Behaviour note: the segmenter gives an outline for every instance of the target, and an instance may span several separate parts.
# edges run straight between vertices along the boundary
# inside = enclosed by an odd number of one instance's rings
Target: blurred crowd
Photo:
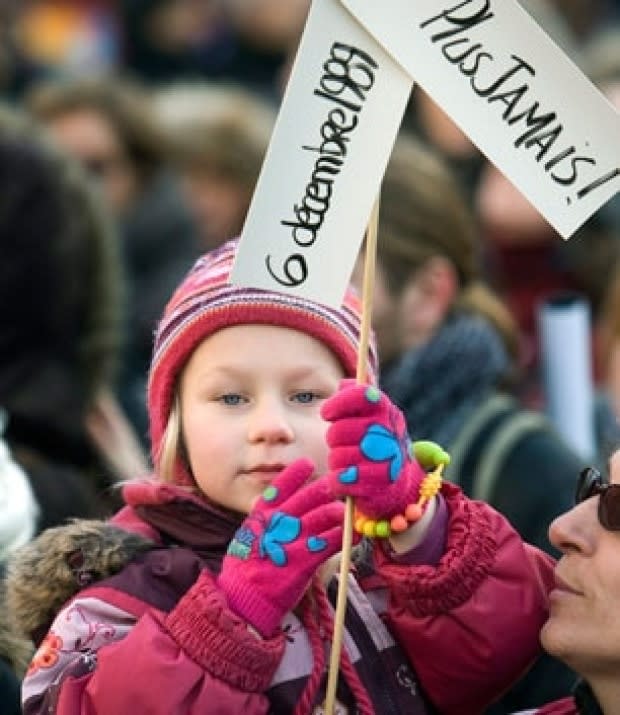
[[[0,397],[0,555],[66,518],[106,516],[119,504],[117,484],[149,471],[145,389],[155,323],[171,291],[200,254],[241,232],[311,0],[5,0],[0,5]],[[467,491],[490,501],[510,517],[524,537],[550,551],[545,526],[570,503],[574,473],[587,458],[603,465],[618,442],[617,414],[620,410],[620,195],[608,202],[570,240],[565,242],[421,89],[414,89],[382,189],[378,266],[373,315],[383,367],[382,387],[404,408],[416,437],[438,440],[457,456],[453,476]],[[596,452],[582,455],[544,419],[546,400],[537,312],[546,301],[569,294],[585,301],[590,315],[590,344],[564,348],[586,351],[591,361]],[[525,8],[615,106],[620,108],[620,2],[616,0],[520,0]],[[546,466],[536,480],[522,477],[532,459]],[[484,451],[498,430],[504,440],[491,457]],[[494,712],[530,705],[527,694]],[[4,654],[17,671],[19,659]],[[480,485],[472,475],[485,474]]]

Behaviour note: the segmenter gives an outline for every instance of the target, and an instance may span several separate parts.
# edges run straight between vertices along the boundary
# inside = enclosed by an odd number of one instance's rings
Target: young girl
[[[436,497],[433,482],[409,452],[402,414],[372,385],[377,372],[373,349],[369,355],[368,386],[341,380],[355,376],[359,334],[358,301],[350,291],[338,311],[298,297],[228,285],[236,243],[231,242],[200,259],[170,300],[157,332],[148,393],[155,476],[123,487],[126,506],[93,543],[93,524],[73,525],[42,536],[12,567],[13,597],[20,593],[32,609],[36,567],[50,585],[69,569],[79,592],[46,620],[29,615],[31,631],[38,631],[39,647],[23,685],[24,712],[75,715],[82,713],[305,713],[322,713],[337,582],[328,560],[340,550],[344,496],[354,496],[366,533],[392,536],[362,540],[348,584],[348,603],[337,695],[337,713],[478,713],[517,677],[538,653],[538,634],[546,615],[546,591],[553,577],[547,557],[524,546],[502,517],[484,504],[469,501],[447,483]],[[60,606],[58,594],[44,600],[46,610]],[[63,563],[55,569],[47,566],[52,558]]]

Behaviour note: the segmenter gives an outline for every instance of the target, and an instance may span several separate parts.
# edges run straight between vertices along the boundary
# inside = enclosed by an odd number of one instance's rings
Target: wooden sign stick
[[[342,547],[338,586],[338,593],[334,619],[334,626],[324,710],[325,715],[333,715],[338,678],[347,596],[348,575],[351,563],[354,505],[352,497],[346,497]],[[362,298],[362,310],[360,332],[360,340],[356,370],[356,378],[358,383],[366,382],[367,364],[372,312],[372,301],[374,285],[379,211],[379,196],[374,203],[367,229],[366,236]]]

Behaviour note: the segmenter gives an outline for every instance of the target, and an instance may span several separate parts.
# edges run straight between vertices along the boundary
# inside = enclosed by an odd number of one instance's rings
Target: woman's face
[[[220,245],[241,232],[250,200],[250,191],[239,182],[218,176],[215,172],[199,169],[185,171],[182,177],[182,186],[189,205],[193,213],[199,228],[204,249],[209,250]]]
[[[617,675],[620,670],[620,619],[617,614],[620,601],[620,532],[607,530],[600,524],[597,513],[600,495],[587,499],[553,521],[549,530],[550,540],[563,554],[556,567],[556,588],[550,593],[550,616],[542,631],[541,640],[547,651],[565,662],[592,683],[606,673]],[[610,460],[610,482],[620,484],[620,450]]]
[[[97,110],[85,107],[71,110],[47,120],[46,125],[52,136],[66,151],[77,159],[98,182],[108,205],[116,215],[121,215],[134,199],[138,189],[138,181],[136,173],[127,156],[118,134],[113,126],[103,114]]]
[[[400,327],[400,338],[402,350],[407,350],[424,344],[431,338],[444,316],[443,310],[435,298],[435,293],[428,267],[423,267],[408,278],[397,304],[397,320]]]
[[[445,299],[446,270],[447,260],[432,258],[416,271],[412,272],[399,295],[392,295],[389,289],[386,270],[379,260],[376,264],[373,290],[372,321],[381,361],[385,362],[409,349],[426,343],[436,331],[443,320],[452,300]],[[356,263],[352,278],[352,283],[362,295],[363,290],[364,255],[361,253]]]
[[[398,326],[395,318],[396,302],[389,292],[384,270],[378,261],[375,266],[372,306],[372,326],[374,331],[378,351],[381,362],[386,362],[399,353],[400,349],[398,337]],[[356,262],[352,276],[351,281],[361,296],[363,292],[364,260],[366,260],[362,251]]]

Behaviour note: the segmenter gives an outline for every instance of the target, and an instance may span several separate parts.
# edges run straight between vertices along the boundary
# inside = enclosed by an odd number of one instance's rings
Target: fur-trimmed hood
[[[0,607],[0,658],[9,663],[15,673],[20,677],[22,677],[34,652],[34,647],[32,641],[28,638],[23,637],[18,634],[12,622],[11,617],[6,607]],[[6,596],[4,589],[4,583],[0,581],[0,604],[4,603]]]
[[[135,557],[156,545],[149,539],[106,522],[93,520],[77,520],[67,525],[48,529],[30,543],[15,551],[7,563],[6,586],[6,609],[10,626],[16,637],[27,638],[36,644],[42,639],[61,607],[78,592],[90,584],[116,574]]]

